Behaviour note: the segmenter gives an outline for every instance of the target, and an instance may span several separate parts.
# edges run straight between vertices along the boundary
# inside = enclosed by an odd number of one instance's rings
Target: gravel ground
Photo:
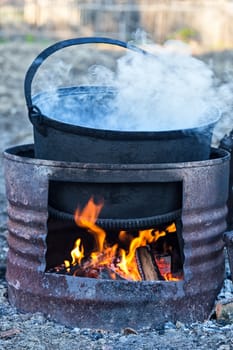
[[[54,322],[39,313],[33,314],[21,314],[13,307],[9,305],[7,297],[7,289],[5,277],[7,247],[6,238],[7,234],[6,225],[7,218],[2,167],[2,158],[0,158],[0,349],[30,349],[40,350],[61,349],[65,350],[80,349],[126,350],[131,349],[135,350],[140,349],[208,349],[228,350],[233,349],[233,322],[231,317],[221,321],[213,319],[187,326],[179,322],[175,324],[167,323],[164,328],[159,331],[148,329],[143,329],[137,332],[129,329],[125,329],[118,333],[108,332],[102,329],[91,330],[89,329],[69,328]],[[26,70],[32,60],[49,43],[31,43],[13,42],[0,45],[0,60],[1,74],[0,95],[1,99],[0,106],[0,128],[1,132],[0,143],[1,150],[13,145],[32,142],[32,128],[27,116],[23,92],[23,81]],[[218,55],[206,55],[204,60],[212,61],[213,67],[217,67],[217,73],[220,74],[227,69],[232,69],[232,52]],[[233,299],[233,288],[228,269],[227,269],[224,287],[219,297],[228,300]],[[84,69],[80,63],[79,70]],[[87,56],[85,62],[91,57]]]

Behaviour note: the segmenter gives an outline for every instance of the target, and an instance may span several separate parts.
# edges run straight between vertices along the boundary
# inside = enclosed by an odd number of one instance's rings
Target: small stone
[[[230,350],[230,348],[231,350],[230,345],[226,344],[223,344],[219,346],[218,350]]]
[[[92,339],[90,340],[96,341],[102,338],[103,338],[103,334],[102,334],[99,332],[93,332],[90,337]]]
[[[16,328],[11,328],[13,329],[9,329],[5,331],[1,331],[0,334],[0,338],[2,339],[6,339],[11,338],[16,335],[20,333],[20,330]]]
[[[176,323],[176,328],[179,329],[184,329],[185,327],[185,326],[182,322],[178,321]]]
[[[176,325],[172,322],[168,321],[170,322],[166,322],[164,326],[164,329],[168,330],[175,329],[176,329]]]
[[[221,322],[233,323],[233,302],[231,299],[231,302],[225,302],[227,303],[222,302],[218,302],[215,307],[216,319]]]
[[[85,329],[83,329],[82,331],[81,329],[80,335],[89,336],[90,335],[90,331]]]
[[[80,328],[75,327],[73,330],[73,332],[78,333],[80,333]]]
[[[134,334],[138,334],[137,331],[132,328],[128,327],[123,329],[123,334],[125,335]]]

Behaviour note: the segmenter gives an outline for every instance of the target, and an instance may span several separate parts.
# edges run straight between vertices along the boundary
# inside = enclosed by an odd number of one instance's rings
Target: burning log
[[[136,259],[139,272],[141,276],[142,280],[148,280],[152,281],[159,280],[163,280],[163,278],[161,275],[157,265],[149,247],[148,246],[145,246],[137,248],[136,253]]]
[[[97,267],[99,266],[92,266],[90,262],[86,261],[83,265],[75,264],[77,265],[71,265],[68,267],[63,264],[60,265],[50,269],[46,272],[51,273],[62,274],[74,276],[79,277],[93,278],[100,279],[111,279],[118,280],[122,280],[126,279],[122,277],[113,268],[105,266]]]
[[[123,280],[125,280],[125,278],[121,277],[117,272],[112,269],[108,267],[107,267],[100,269],[99,277],[97,278],[106,279]]]
[[[70,251],[71,258],[65,259],[63,264],[48,271],[62,274],[66,274],[74,276],[101,279],[127,280],[136,281],[145,280],[149,281],[166,280],[174,280],[173,273],[180,270],[180,263],[179,248],[176,236],[177,231],[175,223],[165,224],[156,229],[154,227],[137,231],[137,232],[121,230],[115,238],[115,240],[108,241],[106,232],[96,224],[97,217],[104,203],[95,204],[94,199],[91,198],[81,212],[79,208],[75,213],[75,221],[78,227],[85,229],[87,234],[91,235],[94,240],[94,245],[90,248],[82,237],[78,237],[74,243],[74,248]],[[169,261],[165,260],[168,255]]]

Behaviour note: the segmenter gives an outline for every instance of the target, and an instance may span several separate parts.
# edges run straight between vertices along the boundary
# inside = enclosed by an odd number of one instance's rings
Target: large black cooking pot
[[[25,76],[25,96],[30,120],[34,126],[35,156],[43,159],[92,163],[155,163],[193,161],[199,161],[209,158],[212,132],[219,115],[212,117],[213,122],[202,125],[200,127],[181,130],[163,131],[121,131],[98,129],[91,126],[96,118],[101,118],[112,113],[110,103],[117,91],[113,87],[99,86],[80,86],[60,88],[56,89],[56,100],[52,115],[47,115],[41,112],[47,104],[51,103],[55,91],[43,91],[32,98],[31,89],[32,81],[39,67],[51,54],[68,46],[93,43],[101,43],[128,48],[124,42],[107,38],[90,37],[72,39],[59,42],[42,51],[32,63]],[[62,121],[65,115],[78,115],[80,123],[76,124]],[[136,54],[147,55],[145,51],[131,45],[129,49],[134,50]]]

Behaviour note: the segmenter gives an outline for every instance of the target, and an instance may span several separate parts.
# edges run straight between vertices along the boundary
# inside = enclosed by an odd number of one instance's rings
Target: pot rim
[[[74,86],[62,87],[52,90],[43,91],[33,96],[33,102],[32,111],[36,110],[36,113],[30,113],[30,119],[33,125],[38,126],[46,126],[69,133],[90,136],[94,136],[102,138],[121,139],[135,140],[144,139],[170,139],[190,137],[193,134],[199,134],[212,133],[212,130],[221,117],[221,112],[217,107],[213,107],[207,112],[217,115],[208,123],[204,123],[198,126],[181,129],[160,130],[148,131],[117,130],[100,128],[96,128],[68,123],[64,121],[49,117],[41,112],[39,107],[37,104],[41,98],[45,101],[50,99],[51,94],[55,92],[61,96],[68,96],[76,95],[77,93],[85,95],[89,92],[94,93],[103,93],[111,95],[117,92],[117,89],[111,86],[82,85],[78,86]]]

